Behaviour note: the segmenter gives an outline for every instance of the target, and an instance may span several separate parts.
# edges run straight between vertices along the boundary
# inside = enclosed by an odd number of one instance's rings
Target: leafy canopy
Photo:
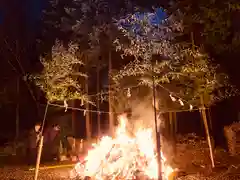
[[[123,34],[123,35],[127,37],[129,43],[123,43],[120,39],[116,39],[114,42],[117,51],[123,51],[125,55],[131,55],[136,57],[134,58],[151,59],[153,54],[160,54],[166,57],[170,57],[174,59],[178,58],[177,52],[178,50],[175,43],[174,45],[171,41],[175,38],[175,31],[182,31],[182,27],[180,22],[176,21],[174,15],[167,16],[166,11],[165,13],[163,9],[159,8],[152,13],[137,13],[128,15],[120,19],[116,23],[117,27]]]
[[[235,94],[234,88],[229,84],[227,75],[223,73],[219,73],[219,66],[212,63],[208,55],[204,51],[204,50],[197,47],[191,48],[193,47],[184,42],[176,42],[175,38],[184,31],[181,21],[178,21],[179,16],[173,15],[169,15],[168,18],[158,22],[158,24],[152,22],[153,16],[155,20],[158,13],[154,13],[142,13],[140,18],[136,14],[125,17],[117,22],[118,27],[129,40],[129,44],[123,44],[118,39],[115,41],[117,50],[123,51],[124,55],[131,55],[135,56],[135,61],[131,62],[122,69],[113,75],[113,79],[117,86],[121,86],[121,81],[127,81],[129,77],[135,77],[139,85],[146,85],[152,88],[152,81],[151,77],[154,76],[157,86],[162,86],[169,87],[170,91],[188,101],[195,106],[201,106],[200,97],[204,97],[204,103],[209,106],[217,101]],[[153,55],[157,55],[157,64],[153,63],[154,68],[152,68]]]
[[[58,40],[56,43],[52,49],[52,55],[50,59],[45,57],[41,57],[41,62],[43,66],[43,69],[41,73],[36,75],[31,76],[31,80],[32,78],[38,87],[39,86],[46,94],[46,98],[50,101],[66,101],[76,99],[80,99],[88,102],[88,96],[83,90],[83,86],[84,80],[87,75],[80,70],[84,65],[83,61],[80,58],[78,54],[78,45],[73,43],[68,43],[68,47],[64,47]]]
[[[186,37],[190,37],[190,33],[194,32],[196,39],[196,43],[204,45],[204,47],[212,51],[217,54],[224,53],[232,53],[238,51],[240,43],[240,36],[238,23],[239,16],[240,4],[238,0],[231,0],[227,1],[219,0],[204,0],[198,1],[184,0],[176,1],[171,8],[173,12],[177,10],[181,12],[181,19],[185,28],[183,33]]]

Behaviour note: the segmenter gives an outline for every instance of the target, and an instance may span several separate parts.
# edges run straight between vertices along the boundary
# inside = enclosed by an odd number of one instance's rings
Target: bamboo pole
[[[43,117],[42,127],[40,133],[40,142],[38,150],[36,165],[35,172],[34,180],[37,180],[38,176],[40,162],[42,151],[43,145],[43,141],[44,137],[43,136],[43,132],[45,124],[47,113],[49,104],[48,102],[45,108],[44,119]]]
[[[152,61],[152,80],[153,98],[154,114],[154,120],[155,128],[156,138],[157,144],[156,142],[157,155],[158,171],[158,180],[162,180],[162,163],[161,159],[162,161],[161,152],[161,137],[158,127],[157,117],[156,100],[155,78],[153,72],[154,74],[154,64]]]
[[[213,169],[215,166],[213,154],[213,150],[210,136],[208,124],[207,120],[206,111],[204,104],[204,100],[202,95],[201,98],[202,109],[199,110],[203,113],[201,113],[204,124],[206,134],[209,148],[211,161]]]
[[[200,99],[202,107],[200,110],[202,117],[205,130],[207,138],[210,154],[210,156],[213,169],[215,166],[214,160],[213,153],[212,145],[210,136],[208,123],[207,119],[205,106],[204,102],[204,98],[202,94],[200,97]],[[191,32],[192,48],[193,52],[195,49],[194,36],[193,32]]]
[[[38,151],[36,164],[35,173],[34,180],[37,180],[38,178],[39,169],[41,157],[43,145],[43,142],[44,136],[41,135],[40,143],[39,146]]]

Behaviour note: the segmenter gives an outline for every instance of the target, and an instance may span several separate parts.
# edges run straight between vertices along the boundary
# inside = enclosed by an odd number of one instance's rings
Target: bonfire
[[[119,117],[120,124],[117,129],[115,138],[107,136],[102,137],[98,144],[93,144],[93,148],[89,150],[87,155],[82,162],[78,162],[75,166],[71,173],[72,178],[84,179],[88,178],[97,180],[120,179],[158,179],[158,172],[157,155],[153,138],[153,133],[151,128],[139,128],[133,135],[128,133],[126,127],[127,117],[123,115]],[[162,165],[161,163],[162,172],[162,176],[163,180],[168,180],[174,171],[166,162],[166,159],[161,151]]]

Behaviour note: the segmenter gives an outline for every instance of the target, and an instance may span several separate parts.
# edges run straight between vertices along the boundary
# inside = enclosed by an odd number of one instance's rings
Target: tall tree
[[[193,31],[196,45],[204,45],[205,49],[209,50],[217,54],[225,52],[234,52],[238,51],[239,45],[239,27],[237,24],[239,16],[240,3],[236,0],[224,1],[207,0],[195,1],[184,0],[182,1],[176,1],[171,8],[172,8],[173,12],[177,10],[181,12],[181,16],[180,17],[183,23],[184,27],[183,33],[185,38],[189,42],[191,42],[191,34]]]
[[[213,0],[208,0],[194,1],[185,0],[181,1],[175,1],[171,7],[171,12],[181,12],[181,19],[183,23],[184,27],[183,33],[179,36],[178,41],[184,41],[187,43],[191,43],[193,38],[196,46],[203,46],[205,50],[214,61],[221,64],[224,69],[229,75],[231,81],[239,87],[239,82],[237,78],[239,75],[238,67],[234,64],[238,64],[237,58],[240,54],[239,47],[240,28],[239,27],[239,10],[240,6],[239,1],[235,0],[225,1],[221,0],[217,1]],[[227,59],[231,59],[231,64]]]
[[[78,45],[71,43],[65,48],[61,43],[57,41],[55,45],[52,49],[52,55],[50,58],[46,57],[41,57],[41,62],[43,66],[43,70],[40,74],[32,75],[31,74],[30,78],[35,81],[36,85],[40,87],[46,94],[47,100],[51,102],[58,101],[66,101],[76,99],[80,99],[86,102],[90,101],[89,100],[87,95],[84,91],[83,86],[84,78],[87,76],[85,72],[81,70],[84,63],[82,59],[77,55],[78,49]]]
[[[97,0],[80,0],[76,1],[70,1],[66,2],[60,1],[52,1],[50,10],[45,12],[46,16],[45,15],[46,20],[49,20],[50,27],[53,27],[53,31],[59,31],[58,34],[70,34],[69,39],[64,39],[67,40],[71,39],[81,45],[80,48],[81,52],[84,53],[87,58],[87,62],[84,63],[90,67],[94,66],[100,69],[99,64],[99,56],[103,60],[108,59],[108,61],[104,63],[108,65],[110,73],[111,69],[111,63],[112,41],[116,35],[117,30],[112,22],[112,18],[117,17],[126,12],[127,10],[132,9],[132,5],[127,1],[123,1],[115,0],[117,1]],[[112,114],[110,111],[109,115],[110,123],[110,131],[113,132],[113,119]],[[111,94],[109,97],[109,106],[111,111]],[[109,90],[111,90],[110,81],[109,82]],[[45,27],[48,27],[47,22]]]
[[[130,42],[129,45],[123,44],[118,39],[114,42],[117,44],[116,48],[123,51],[125,55],[131,55],[135,56],[136,60],[131,62],[120,71],[112,77],[117,84],[126,77],[135,77],[137,83],[152,86],[151,76],[155,76],[156,84],[162,86],[168,84],[168,88],[179,96],[185,99],[193,105],[200,107],[201,104],[200,97],[204,96],[205,105],[209,106],[217,100],[227,97],[235,93],[234,89],[228,82],[226,74],[217,72],[219,72],[218,66],[213,64],[208,56],[203,49],[196,47],[192,48],[192,45],[184,42],[176,42],[176,38],[184,31],[181,21],[178,21],[178,17],[176,13],[167,17],[165,12],[160,9],[156,9],[155,13],[144,13],[131,15],[119,20],[118,25],[119,29],[127,36]],[[157,63],[152,63],[152,60],[159,62]],[[158,55],[154,60],[154,55]]]

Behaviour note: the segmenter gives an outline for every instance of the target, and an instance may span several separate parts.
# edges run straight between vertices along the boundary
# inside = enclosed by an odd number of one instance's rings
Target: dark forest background
[[[42,119],[43,115],[45,100],[42,92],[30,82],[24,78],[26,75],[34,72],[40,72],[42,67],[39,61],[40,55],[49,52],[56,38],[68,41],[68,36],[59,30],[52,28],[47,29],[45,34],[42,33],[46,29],[45,22],[50,19],[43,19],[43,10],[51,8],[48,0],[24,0],[4,0],[0,2],[0,118],[1,122],[0,129],[0,138],[9,137],[13,139],[15,135],[16,117],[19,116],[20,128],[21,132],[32,127],[34,124]],[[239,33],[240,27],[239,18],[240,20],[240,12],[236,11],[227,14],[225,21],[231,24],[228,29],[219,29],[224,32],[212,34],[212,31],[216,31],[219,27],[214,27],[214,22],[206,22],[213,26],[213,30],[206,35],[209,39],[201,35],[201,27],[196,24],[191,24],[190,28],[195,33],[196,44],[203,44],[214,61],[220,64],[223,70],[230,76],[231,82],[239,88],[240,84],[239,58],[240,52],[240,47],[232,42],[235,34]],[[223,126],[238,120],[239,106],[239,97],[234,97],[221,102],[211,108],[211,117],[213,124],[213,131],[216,138],[222,136],[222,130]],[[192,131],[199,132],[200,119],[200,115],[197,111],[196,113],[178,113],[178,128],[180,132],[190,132]],[[177,2],[179,8],[183,8],[189,5],[191,10],[185,10],[189,13],[197,12],[202,13],[198,8],[199,4],[209,6],[210,10],[212,5],[219,12],[223,11],[223,4],[225,1],[220,0],[210,5],[207,0],[199,0],[198,2],[186,0]],[[144,9],[150,9],[154,6],[162,6],[170,10],[169,2],[156,3],[159,1],[150,0],[152,1],[129,1],[133,4]],[[63,116],[71,122],[72,114],[71,109],[65,114],[63,109],[58,111],[49,115],[49,119],[55,119]],[[113,53],[113,66],[117,67],[125,62],[119,58],[119,53]],[[96,80],[94,77],[95,69],[91,69],[92,76],[89,94],[96,92],[95,84]],[[79,121],[77,126],[79,127],[79,136],[84,136],[84,121]],[[102,89],[106,83],[107,73],[104,68],[101,73]],[[56,21],[64,15],[60,13],[51,21]],[[80,112],[75,115],[80,119],[84,118]],[[224,41],[222,38],[222,33],[228,34]],[[102,104],[103,110],[108,104]],[[111,2],[105,1],[112,5],[115,3]],[[187,36],[185,41],[190,41]],[[97,115],[92,114],[92,119]],[[238,1],[230,1],[235,4]],[[216,49],[216,42],[219,46]],[[228,47],[221,49],[221,46]],[[15,110],[19,107],[19,111]],[[107,120],[107,117],[102,118]]]

